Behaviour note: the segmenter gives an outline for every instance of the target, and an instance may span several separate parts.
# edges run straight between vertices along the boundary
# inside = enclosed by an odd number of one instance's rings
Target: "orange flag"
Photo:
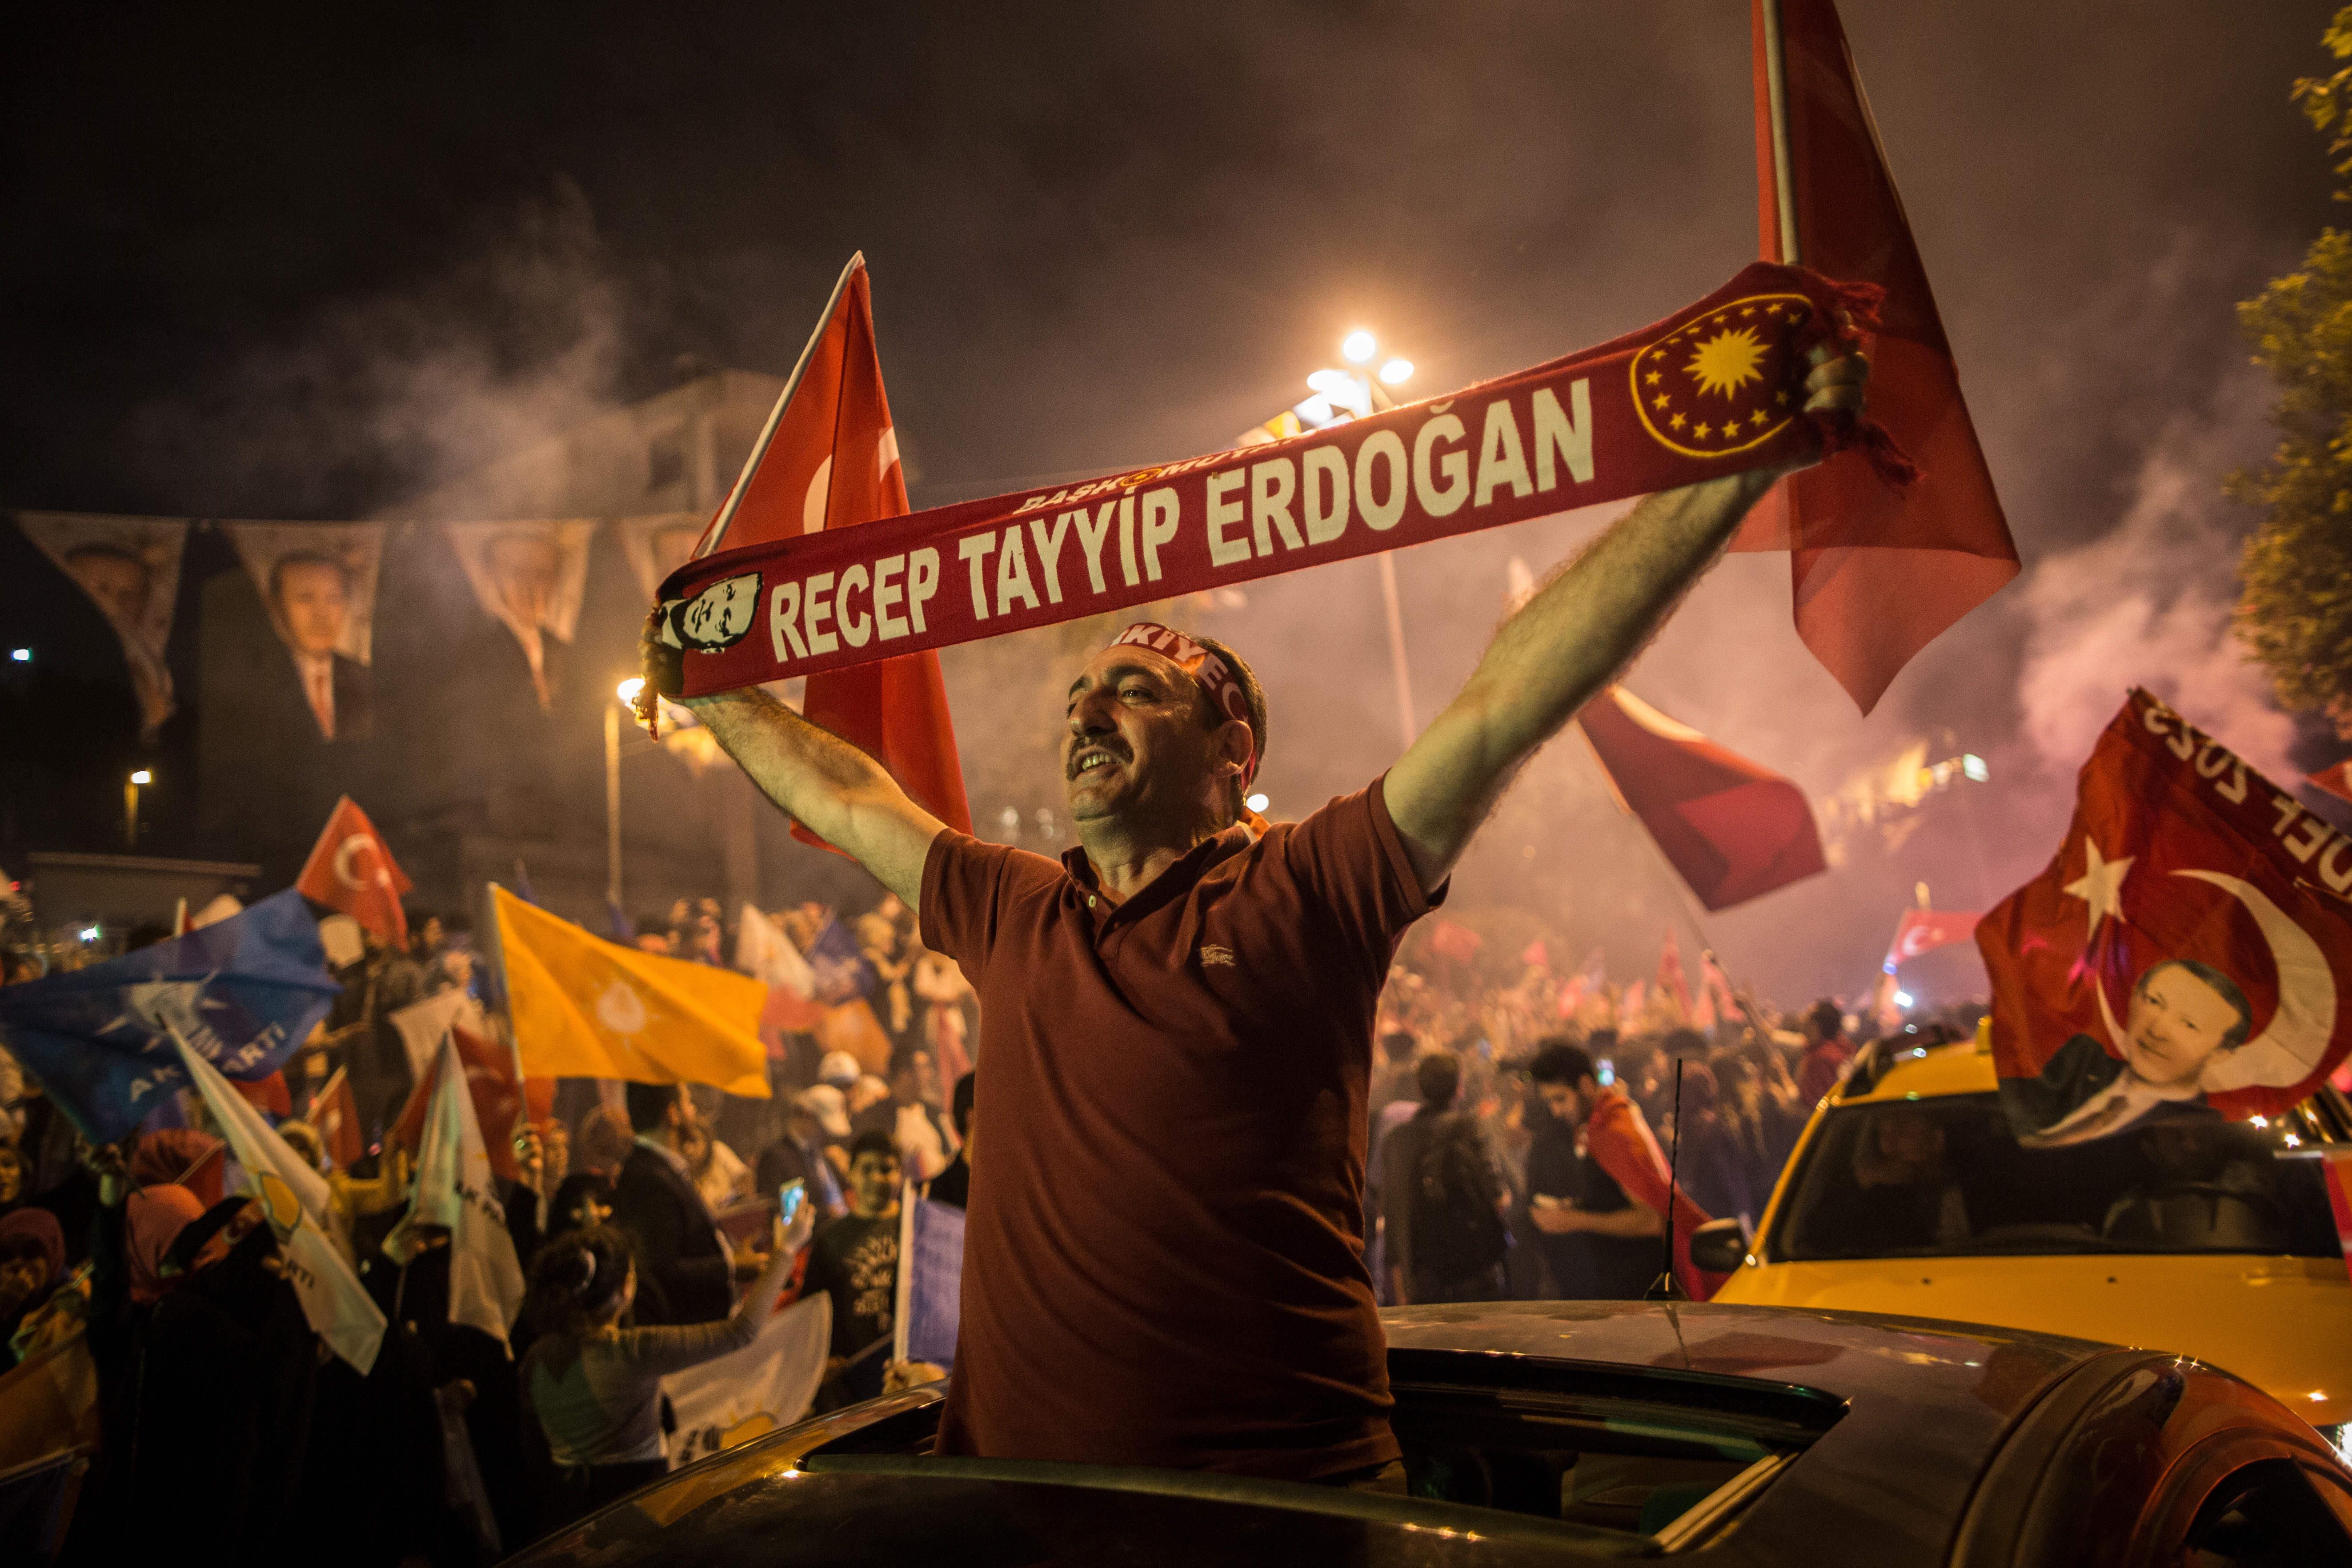
[[[379,938],[404,949],[409,941],[402,899],[414,885],[394,860],[386,845],[367,816],[347,795],[340,799],[294,886],[302,896],[346,914]]]
[[[862,254],[851,258],[758,447],[697,555],[906,514],[909,507],[875,341],[867,274]],[[913,799],[951,827],[969,834],[971,824],[937,653],[923,651],[810,677],[803,703],[804,716],[879,761]],[[887,559],[870,574],[861,565],[845,570],[828,597],[809,594],[797,627],[812,647],[883,645],[908,628],[909,597],[904,577],[894,582]],[[795,822],[793,836],[814,844],[822,842]]]
[[[1790,551],[1796,621],[1801,638],[1866,713],[1914,654],[2019,573],[2019,559],[1959,388],[1956,364],[1832,0],[1778,0],[1794,231],[1794,255],[1782,237],[1767,52],[1767,0],[1752,0],[1761,251],[1766,259],[1792,261],[1839,281],[1876,284],[1885,289],[1877,330],[1863,342],[1872,365],[1867,410],[1922,472],[1907,490],[1895,488],[1858,451],[1846,451],[1783,482],[1750,514],[1733,548]]]

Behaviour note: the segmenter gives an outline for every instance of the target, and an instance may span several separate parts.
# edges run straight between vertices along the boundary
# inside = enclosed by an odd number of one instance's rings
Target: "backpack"
[[[1461,1112],[1448,1112],[1427,1121],[1414,1164],[1410,1208],[1412,1268],[1416,1274],[1454,1281],[1501,1262],[1510,1244],[1509,1233],[1495,1206],[1500,1192],[1477,1124]]]

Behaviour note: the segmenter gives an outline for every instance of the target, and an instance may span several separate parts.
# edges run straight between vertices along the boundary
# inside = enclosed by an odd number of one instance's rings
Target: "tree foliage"
[[[2300,270],[2273,280],[2260,296],[2239,306],[2240,326],[2282,389],[2274,416],[2282,437],[2266,465],[2231,475],[2230,492],[2263,510],[2263,519],[2243,550],[2235,630],[2252,658],[2268,671],[2281,704],[2296,710],[2326,710],[2352,738],[2352,234],[2330,227],[2311,246]],[[2330,135],[2336,174],[2352,182],[2352,65],[2327,78],[2298,80],[2293,94],[2316,129]],[[2338,11],[2323,37],[2338,60],[2352,59],[2352,5]]]

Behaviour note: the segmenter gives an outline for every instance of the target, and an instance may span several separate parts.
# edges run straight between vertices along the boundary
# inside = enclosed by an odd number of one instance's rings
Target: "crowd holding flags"
[[[174,1034],[173,1041],[192,1084],[220,1129],[253,1196],[277,1237],[287,1270],[310,1325],[336,1353],[363,1375],[373,1367],[385,1331],[385,1318],[359,1279],[342,1243],[333,1237],[331,1189],[317,1169],[295,1151],[184,1038]]]

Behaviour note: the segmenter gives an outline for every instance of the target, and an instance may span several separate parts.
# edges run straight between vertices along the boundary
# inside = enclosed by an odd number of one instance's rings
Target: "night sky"
[[[0,507],[300,520],[371,516],[528,440],[671,384],[681,360],[784,373],[850,252],[868,257],[885,374],[918,505],[1215,448],[1305,391],[1302,378],[1360,324],[1418,365],[1422,395],[1610,338],[1697,298],[1755,252],[1747,5],[1739,0],[1601,4],[1505,5],[497,6],[371,13],[38,7],[15,17],[0,101]],[[2129,684],[2147,683],[2284,782],[2343,749],[2273,710],[2225,635],[2235,549],[2253,518],[2220,496],[2221,476],[2263,452],[2270,392],[2235,336],[2231,312],[2336,216],[2324,146],[2287,101],[2293,78],[2323,70],[2327,0],[2055,6],[2043,0],[1850,0],[1846,24],[2027,569],[2022,578],[1928,650],[1864,721],[1792,636],[1785,560],[1736,557],[1646,655],[1629,684],[1665,710],[1822,793],[1919,735],[1991,762],[1967,834],[1947,815],[1901,848],[1714,921],[1726,957],[1785,995],[1865,978],[1915,879],[1948,907],[1979,908],[2034,871],[2058,844],[2077,764]],[[1256,659],[1276,706],[1266,785],[1293,816],[1384,767],[1396,740],[1373,568],[1356,562],[1258,585],[1216,630]],[[1423,722],[1467,671],[1496,617],[1510,556],[1544,570],[1602,519],[1579,514],[1407,552],[1405,615]],[[1549,752],[1461,879],[1457,900],[1510,901],[1529,878],[1559,907],[1599,909],[1590,814],[1550,812],[1538,772],[1574,763]],[[982,657],[946,655],[967,756],[1055,717],[1004,703]],[[46,567],[14,536],[0,542],[0,622],[66,647],[92,635],[31,583]]]

